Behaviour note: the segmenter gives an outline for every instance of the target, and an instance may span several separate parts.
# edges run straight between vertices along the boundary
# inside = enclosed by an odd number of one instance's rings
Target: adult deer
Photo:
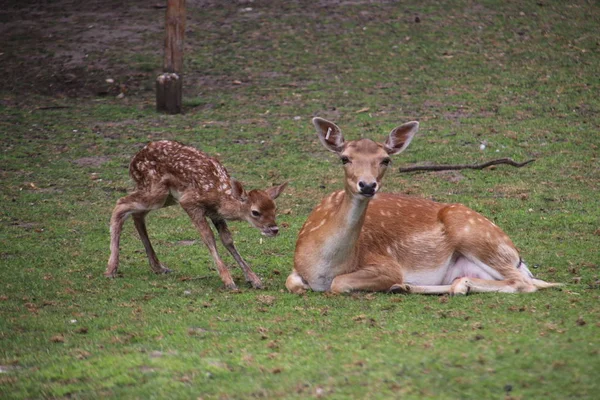
[[[241,183],[231,178],[221,163],[216,159],[194,148],[172,141],[160,141],[150,143],[134,156],[130,164],[129,171],[136,185],[134,192],[118,200],[111,217],[111,253],[105,275],[109,277],[116,277],[119,261],[119,243],[123,225],[128,216],[132,215],[136,229],[145,248],[151,268],[155,273],[167,273],[171,271],[160,263],[149,240],[144,217],[151,211],[179,203],[191,219],[209,250],[214,260],[221,278],[227,288],[232,289],[237,288],[228,269],[217,252],[215,238],[207,220],[209,218],[219,233],[221,241],[243,270],[246,279],[255,288],[262,288],[261,281],[240,255],[234,245],[226,220],[245,220],[258,229],[266,236],[275,236],[278,232],[275,216],[276,207],[274,201],[282,192],[287,183],[264,190],[245,191]]]
[[[296,246],[293,271],[287,279],[286,286],[290,292],[301,293],[309,289],[316,291],[346,292],[356,290],[435,294],[465,294],[469,292],[528,292],[559,285],[535,279],[522,261],[513,243],[501,229],[480,214],[460,204],[447,204],[396,194],[378,193],[383,175],[390,163],[390,157],[405,150],[418,130],[418,122],[409,122],[393,129],[383,144],[367,139],[346,142],[339,127],[321,118],[313,118],[320,141],[325,148],[337,154],[344,166],[345,180],[344,190],[335,192],[328,196],[312,212],[300,231]]]

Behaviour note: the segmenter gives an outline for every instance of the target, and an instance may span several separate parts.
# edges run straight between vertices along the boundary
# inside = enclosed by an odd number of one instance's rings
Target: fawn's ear
[[[231,181],[232,193],[233,197],[243,202],[247,202],[248,196],[241,183],[238,181],[232,178]]]
[[[284,183],[278,186],[274,186],[267,189],[265,191],[269,197],[273,200],[275,200],[283,191],[287,185],[287,182]]]
[[[324,147],[333,152],[338,153],[342,151],[345,142],[340,128],[333,123],[324,119],[318,117],[314,117],[312,121],[316,129],[319,138]]]
[[[420,124],[416,121],[411,121],[395,128],[390,132],[389,136],[386,140],[384,144],[385,149],[389,155],[394,155],[399,153],[403,151],[407,148],[414,136],[417,132]]]

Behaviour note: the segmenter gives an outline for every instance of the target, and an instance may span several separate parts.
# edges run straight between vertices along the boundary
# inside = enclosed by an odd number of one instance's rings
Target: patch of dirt
[[[153,3],[140,0],[123,2],[114,0],[81,2],[70,0],[44,1],[24,0],[0,7],[0,59],[4,76],[5,89],[19,94],[32,93],[55,96],[68,96],[111,95],[130,90],[139,90],[144,80],[153,79],[154,72],[131,69],[130,63],[123,62],[128,53],[133,54],[142,49],[159,57],[162,53],[161,35],[164,29],[164,10],[154,8]],[[127,53],[120,51],[126,47]],[[152,46],[157,48],[152,53]],[[114,79],[112,83],[106,79]]]

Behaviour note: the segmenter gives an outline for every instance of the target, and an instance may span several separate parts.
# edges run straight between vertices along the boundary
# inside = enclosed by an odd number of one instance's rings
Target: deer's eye
[[[391,162],[391,159],[390,158],[386,158],[381,161],[381,165],[385,166],[389,166]]]
[[[251,210],[251,213],[253,217],[260,217],[261,213],[259,211],[255,210]]]
[[[342,163],[342,164],[346,165],[346,164],[350,163],[350,159],[346,156],[342,156],[340,159]]]

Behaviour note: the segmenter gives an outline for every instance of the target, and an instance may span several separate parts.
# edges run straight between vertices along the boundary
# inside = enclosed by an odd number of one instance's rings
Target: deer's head
[[[367,199],[373,197],[381,187],[381,181],[391,161],[390,156],[398,154],[407,148],[418,129],[419,123],[415,121],[409,122],[393,129],[384,143],[378,143],[368,139],[363,139],[346,142],[339,127],[330,121],[318,117],[313,119],[319,138],[324,147],[338,155],[344,167],[345,175],[345,189],[354,196],[363,199]]]
[[[282,193],[286,186],[287,182],[278,186],[274,186],[265,190],[253,190],[246,192],[240,182],[232,179],[232,188],[233,196],[241,201],[241,219],[248,221],[251,225],[260,230],[263,235],[268,236],[274,236],[278,234],[279,229],[276,222],[276,206],[274,200]]]

